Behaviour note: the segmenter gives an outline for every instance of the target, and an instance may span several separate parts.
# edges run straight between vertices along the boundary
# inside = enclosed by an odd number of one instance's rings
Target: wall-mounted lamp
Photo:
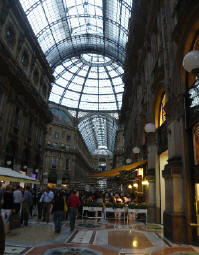
[[[136,146],[137,147],[135,147],[132,149],[133,153],[137,154],[140,153],[140,148]]]
[[[138,183],[134,183],[133,186],[134,188],[138,188]]]
[[[12,163],[12,161],[7,161],[6,163],[7,165],[11,165]]]
[[[128,186],[129,189],[132,189],[132,185],[130,183]]]
[[[195,75],[195,81],[191,88],[189,90],[189,97],[191,102],[190,107],[191,108],[198,106],[199,106],[199,52],[198,50],[194,50],[189,52],[184,56],[183,62],[183,66],[186,71],[191,72]]]
[[[132,163],[132,159],[128,158],[126,160],[126,164],[128,164]]]
[[[198,74],[199,68],[199,52],[198,50],[194,50],[189,52],[184,56],[183,61],[183,66],[185,70],[189,72],[193,72],[195,75]]]
[[[145,125],[144,129],[146,133],[154,133],[155,131],[155,125],[152,123],[149,123],[145,124]]]

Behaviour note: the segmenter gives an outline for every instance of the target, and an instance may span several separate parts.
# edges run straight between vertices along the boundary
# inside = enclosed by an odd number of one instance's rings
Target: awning
[[[0,167],[0,181],[4,181],[19,182],[29,183],[36,184],[40,184],[40,182],[39,181],[32,178],[26,175],[24,175],[20,173],[9,168]]]
[[[142,160],[144,161],[133,162],[135,163],[130,164],[117,168],[110,170],[104,171],[93,175],[93,177],[113,177],[119,175],[121,171],[129,171],[134,169],[145,164],[146,164],[147,160]]]

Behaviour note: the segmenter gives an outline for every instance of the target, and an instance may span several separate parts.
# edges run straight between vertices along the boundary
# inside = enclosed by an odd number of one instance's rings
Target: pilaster
[[[157,151],[156,134],[154,133],[150,133],[147,137],[147,155],[148,163],[147,178],[149,182],[147,198],[148,208],[148,222],[156,222],[156,190],[155,177],[155,173],[156,157]]]
[[[166,237],[174,242],[185,242],[186,230],[186,222],[184,212],[184,202],[183,189],[182,166],[183,168],[181,158],[168,159],[168,163],[165,167],[163,172],[163,176],[165,179],[165,201],[164,224],[164,234]]]

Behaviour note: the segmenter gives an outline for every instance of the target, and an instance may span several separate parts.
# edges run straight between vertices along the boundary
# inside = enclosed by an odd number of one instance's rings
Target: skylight
[[[96,132],[86,131],[83,127],[85,122],[79,124],[80,130],[91,152],[100,151],[99,146],[106,146],[108,153],[113,151],[116,126],[110,131],[113,127],[111,122],[108,117],[101,117],[108,114],[111,120],[118,117],[122,102],[123,86],[122,78],[125,55],[125,47],[128,37],[128,22],[131,14],[132,0],[19,0],[22,6],[49,64],[54,71],[55,81],[52,85],[50,97],[50,101],[66,106],[69,112],[75,117],[79,119],[88,115],[88,120],[91,119],[91,113],[96,122],[101,126],[104,133],[96,131]],[[87,121],[86,127],[90,130],[92,121]]]

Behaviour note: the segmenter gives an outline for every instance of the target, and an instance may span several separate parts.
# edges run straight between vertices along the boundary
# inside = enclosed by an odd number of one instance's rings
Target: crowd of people
[[[28,226],[29,218],[36,216],[38,220],[45,221],[47,224],[50,220],[50,215],[53,214],[53,218],[55,226],[55,231],[60,233],[61,227],[61,219],[67,219],[69,213],[70,218],[72,223],[71,230],[75,229],[74,228],[74,220],[78,212],[77,208],[79,208],[81,204],[80,201],[79,196],[77,196],[75,191],[71,192],[67,192],[64,190],[60,190],[47,188],[42,190],[31,189],[29,185],[24,188],[18,186],[14,188],[10,184],[4,188],[0,188],[0,202],[1,214],[4,224],[11,225],[11,216],[15,214],[15,223],[17,218],[19,219],[20,225],[25,227]]]
[[[61,222],[69,217],[70,226],[70,230],[73,231],[75,227],[75,221],[78,216],[81,217],[82,209],[83,205],[89,202],[102,203],[100,204],[112,203],[116,203],[120,204],[123,203],[136,202],[132,197],[123,194],[110,192],[89,192],[83,191],[77,192],[74,190],[70,192],[66,190],[51,189],[48,187],[44,189],[32,189],[30,186],[26,185],[25,188],[18,186],[15,187],[11,185],[9,185],[4,188],[0,188],[0,207],[1,211],[0,222],[1,231],[0,235],[2,235],[1,240],[3,242],[5,241],[4,234],[4,226],[6,225],[11,227],[12,225],[11,219],[13,215],[16,223],[17,218],[20,226],[27,227],[29,222],[29,218],[36,217],[40,221],[45,221],[47,224],[50,220],[50,216],[53,215],[53,220],[54,224],[55,232],[59,233],[61,230]],[[9,232],[9,229],[6,231]],[[1,255],[1,249],[0,252]]]

